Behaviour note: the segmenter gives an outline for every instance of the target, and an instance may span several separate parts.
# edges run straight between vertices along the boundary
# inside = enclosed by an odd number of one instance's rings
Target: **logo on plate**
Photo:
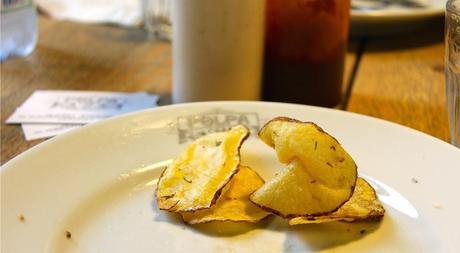
[[[191,115],[177,117],[177,129],[180,144],[188,142],[210,133],[224,131],[236,125],[241,124],[249,128],[252,133],[257,133],[260,126],[259,115],[254,112],[238,112],[216,109],[207,112]]]

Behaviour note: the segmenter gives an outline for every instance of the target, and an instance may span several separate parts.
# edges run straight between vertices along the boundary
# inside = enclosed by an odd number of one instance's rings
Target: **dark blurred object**
[[[290,1],[278,0],[267,0],[267,16],[263,86],[263,100],[296,103],[331,107],[338,105],[341,99],[345,52],[347,43],[348,33],[350,0],[294,0]]]

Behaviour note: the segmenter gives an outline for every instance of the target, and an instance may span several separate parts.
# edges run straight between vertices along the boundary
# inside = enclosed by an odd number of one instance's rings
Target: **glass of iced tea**
[[[350,0],[267,0],[266,13],[266,29],[263,83],[263,100],[296,103],[332,107],[338,105],[341,101],[345,54],[347,45],[349,22]]]

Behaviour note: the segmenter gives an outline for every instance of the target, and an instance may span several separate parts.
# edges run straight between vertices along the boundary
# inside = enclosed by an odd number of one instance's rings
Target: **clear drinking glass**
[[[144,19],[144,27],[149,33],[153,38],[162,40],[171,41],[172,35],[171,19],[170,15],[171,9],[171,0],[142,0],[142,8]]]
[[[446,90],[450,129],[451,143],[460,148],[460,0],[448,0],[446,7],[445,38],[446,48]]]

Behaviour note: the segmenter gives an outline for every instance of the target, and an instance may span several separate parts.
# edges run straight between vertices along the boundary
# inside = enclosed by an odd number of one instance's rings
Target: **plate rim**
[[[438,8],[429,10],[405,11],[398,11],[393,12],[381,11],[383,10],[368,12],[352,10],[350,17],[351,20],[362,19],[371,19],[390,20],[397,19],[401,20],[410,19],[420,18],[420,19],[440,16],[445,14],[445,10],[442,8]]]
[[[444,15],[445,13],[445,7],[429,6],[428,7],[421,9],[405,10],[407,9],[393,10],[377,10],[365,11],[361,10],[351,9],[350,16],[350,21],[353,22],[365,23],[366,22],[373,22],[406,21],[428,19]]]

